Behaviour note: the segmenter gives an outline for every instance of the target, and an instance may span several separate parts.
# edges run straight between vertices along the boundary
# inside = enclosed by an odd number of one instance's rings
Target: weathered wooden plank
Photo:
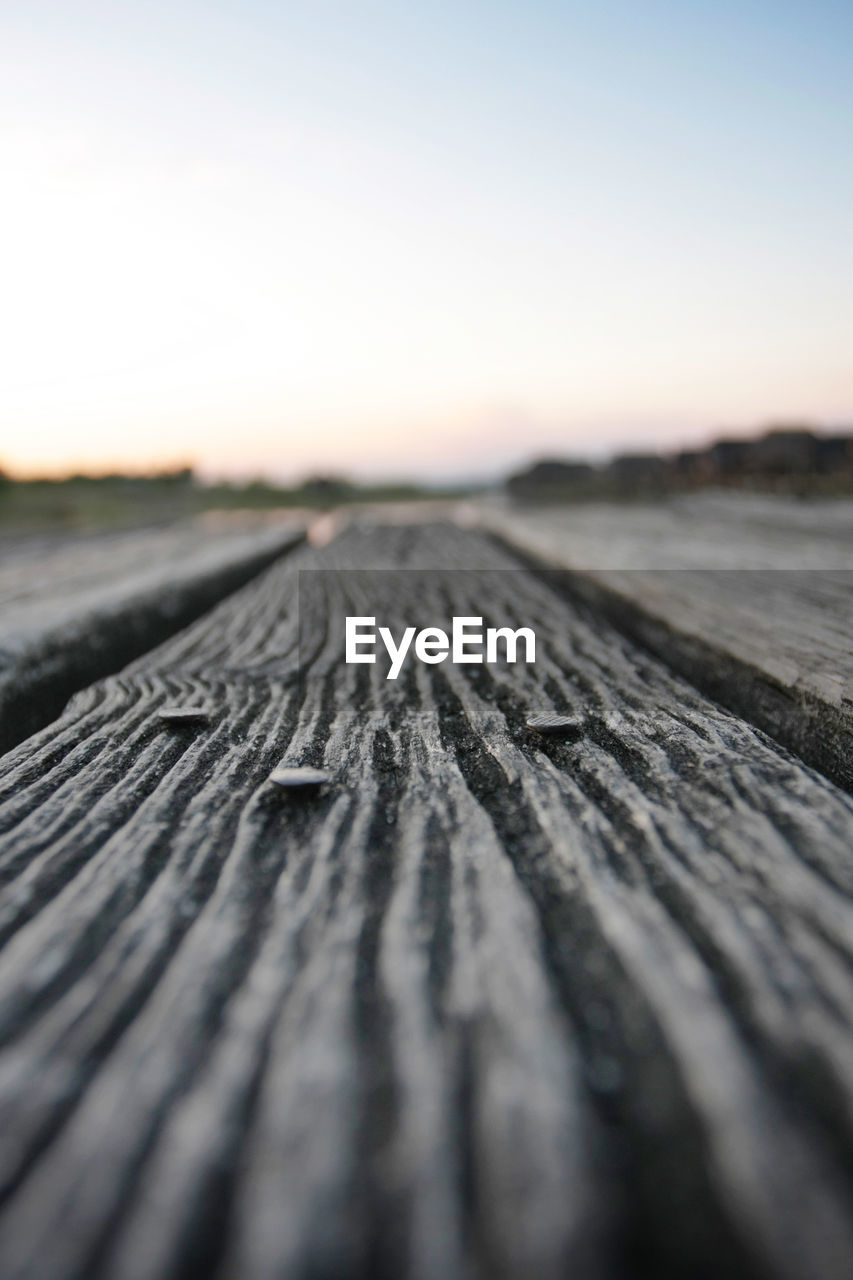
[[[96,679],[119,668],[189,623],[231,591],[237,589],[300,539],[296,525],[262,529],[216,528],[209,520],[150,529],[74,536],[44,535],[2,540],[0,560],[0,752],[8,749],[55,718],[71,694]]]
[[[302,549],[127,671],[77,695],[59,722],[8,756],[0,783],[0,1130],[0,1253],[11,1276],[153,1280],[166,1276],[509,1277],[742,1276],[847,1278],[853,1259],[853,890],[851,798],[681,680],[479,536],[445,528],[351,530],[324,550]],[[535,627],[540,645],[536,666],[408,667],[391,683],[381,667],[343,666],[334,623],[365,606],[394,629],[462,614]],[[280,762],[323,766],[335,779],[325,790],[287,795],[266,780]],[[171,729],[156,718],[158,706],[202,701],[214,710],[206,728]],[[529,715],[554,711],[579,715],[584,732],[566,741],[527,729]],[[433,574],[314,575],[297,591],[298,568],[443,567]],[[304,624],[298,676],[297,595]]]
[[[744,492],[709,491],[646,502],[587,502],[532,508],[495,500],[466,504],[468,517],[500,529],[518,530],[519,536],[535,537],[538,550],[570,557],[572,567],[587,570],[731,569],[743,570],[853,570],[853,498],[803,500]]]
[[[618,523],[630,519],[630,512],[617,518],[614,542],[609,548],[596,531],[583,533],[577,510],[484,515],[488,527],[551,568],[572,570],[560,585],[591,603],[621,629],[713,697],[760,727],[845,788],[853,791],[853,528],[847,530],[835,507],[848,505],[831,503],[822,538],[818,503],[808,509],[809,533],[791,517],[799,504],[788,502],[775,516],[780,525],[787,515],[790,527],[783,531],[768,519],[720,524],[716,546],[703,522],[676,535],[673,513],[638,514],[636,544],[624,540]],[[690,569],[657,567],[658,554],[664,564],[692,564]],[[731,569],[701,567],[709,562],[733,565]],[[689,508],[683,501],[678,510],[680,520]],[[785,567],[811,562],[811,568]],[[664,543],[667,528],[673,541]]]

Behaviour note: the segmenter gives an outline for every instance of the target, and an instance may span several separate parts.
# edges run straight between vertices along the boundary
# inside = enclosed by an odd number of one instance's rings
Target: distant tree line
[[[853,433],[821,434],[806,426],[771,427],[755,439],[720,438],[705,449],[680,451],[672,454],[636,453],[619,455],[600,465],[569,459],[545,459],[508,478],[505,488],[515,500],[530,502],[564,501],[588,497],[647,497],[712,486],[737,487],[806,494],[853,492]]]
[[[16,479],[0,470],[0,529],[6,531],[61,526],[76,528],[124,525],[141,525],[191,517],[210,510],[241,511],[262,511],[297,507],[324,510],[348,503],[403,502],[432,497],[457,497],[470,490],[455,488],[435,490],[408,483],[359,484],[340,476],[316,475],[288,487],[260,478],[249,481],[202,483],[189,466],[142,474],[71,475],[60,478]]]

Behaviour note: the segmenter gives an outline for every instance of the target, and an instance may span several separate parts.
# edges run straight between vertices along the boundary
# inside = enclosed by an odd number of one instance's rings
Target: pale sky
[[[0,13],[0,466],[26,473],[192,462],[208,475],[296,477],[330,469],[366,476],[488,476],[540,454],[596,454],[648,445],[674,446],[777,419],[853,424],[853,7],[848,0],[589,3],[487,0],[351,3],[232,0],[5,0]]]

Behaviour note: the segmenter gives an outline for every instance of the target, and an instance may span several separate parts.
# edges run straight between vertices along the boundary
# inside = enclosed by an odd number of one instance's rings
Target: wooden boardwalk
[[[242,585],[296,542],[300,535],[288,526],[259,531],[218,532],[200,522],[140,531],[70,536],[31,536],[20,541],[0,539],[0,750],[6,750],[57,716],[72,693],[101,676],[116,670],[189,623],[230,592]]]
[[[831,768],[817,769],[757,726],[748,702],[735,713],[685,679],[671,653],[640,646],[596,600],[473,528],[353,524],[325,547],[296,547],[189,627],[74,697],[60,717],[2,758],[0,777],[0,1275],[28,1280],[367,1278],[628,1280],[637,1277],[850,1280],[853,1258],[853,799]],[[405,666],[397,682],[377,666],[344,665],[339,619],[365,611],[395,631],[464,614],[537,630],[535,666]],[[283,792],[268,780],[278,764],[322,766],[332,780],[321,790]],[[572,713],[577,732],[550,738],[526,727],[531,714]],[[180,728],[157,717],[167,706],[204,707],[209,718]],[[841,592],[836,649],[851,654]]]
[[[728,494],[678,500],[652,508],[582,506],[512,514],[486,507],[478,514],[481,523],[556,572],[555,585],[578,596],[708,694],[762,728],[847,789],[853,790],[853,506],[849,499],[826,503],[800,503]]]

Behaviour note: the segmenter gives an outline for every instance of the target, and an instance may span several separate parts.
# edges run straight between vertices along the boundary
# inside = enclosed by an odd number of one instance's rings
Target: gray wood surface
[[[841,502],[801,504],[791,500],[743,499],[743,507],[719,499],[672,503],[672,509],[614,508],[610,543],[594,512],[585,527],[582,507],[506,513],[483,508],[485,525],[547,566],[572,570],[561,585],[590,602],[616,625],[710,695],[765,730],[848,790],[853,790],[853,513],[853,504]],[[636,528],[633,542],[628,531],[632,519]],[[716,518],[716,534],[708,526]]]
[[[0,751],[6,750],[53,720],[72,693],[99,677],[115,671],[183,627],[264,568],[301,536],[294,525],[242,528],[238,519],[217,524],[205,520],[149,529],[84,535],[50,534],[0,539]]]
[[[320,1277],[518,1278],[729,1277],[847,1280],[853,1268],[853,800],[746,723],[708,700],[585,608],[564,599],[480,534],[440,527],[350,530],[322,550],[303,547],[143,660],[75,696],[60,720],[5,757],[0,781],[0,1256],[3,1274],[29,1280]],[[540,646],[535,667],[409,666],[391,683],[381,666],[344,666],[337,631],[343,614],[366,610],[394,628],[460,614],[535,626]],[[280,764],[324,767],[334,779],[325,790],[284,793],[267,780]],[[581,716],[583,733],[565,742],[526,729],[527,716],[551,711]],[[156,719],[160,706],[208,706],[208,725],[177,730]]]
[[[727,491],[707,491],[646,502],[584,502],[542,507],[527,507],[496,499],[467,504],[468,517],[503,530],[517,530],[520,536],[535,538],[538,548],[569,558],[573,568],[588,570],[716,569],[721,570],[853,570],[853,498],[800,500],[777,495]]]

